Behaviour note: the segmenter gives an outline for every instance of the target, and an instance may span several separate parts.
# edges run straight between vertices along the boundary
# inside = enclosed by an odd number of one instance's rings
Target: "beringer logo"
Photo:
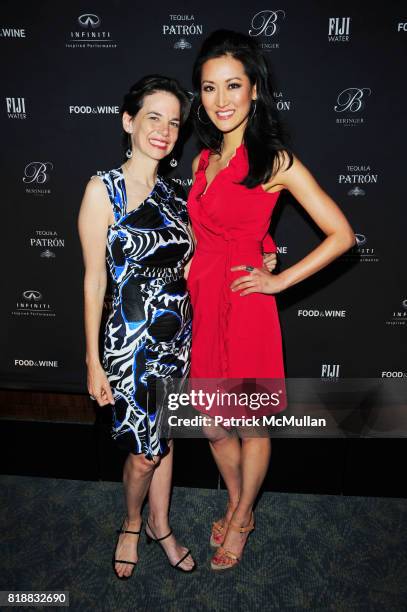
[[[277,31],[278,27],[277,22],[279,12],[285,19],[285,11],[281,9],[276,10],[266,10],[260,11],[253,16],[251,23],[251,29],[249,29],[249,36],[255,37],[263,35],[269,37],[274,35]]]
[[[367,91],[367,95],[371,95],[371,88],[347,88],[339,93],[337,100],[337,105],[334,106],[334,110],[337,112],[343,112],[348,111],[353,113],[358,112],[364,107],[364,102],[363,97]]]
[[[50,162],[46,162],[34,161],[26,165],[24,172],[23,182],[27,184],[35,183],[40,184],[46,184],[49,180],[49,176],[48,171],[53,169],[53,164]]]
[[[83,14],[78,17],[78,22],[80,26],[86,29],[91,29],[89,28],[95,29],[99,27],[101,23],[101,18],[94,14]]]
[[[29,301],[38,301],[42,298],[42,294],[39,291],[31,289],[23,292],[22,294],[25,299]]]

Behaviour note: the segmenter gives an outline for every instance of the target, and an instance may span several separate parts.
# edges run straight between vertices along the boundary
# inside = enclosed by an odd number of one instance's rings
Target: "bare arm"
[[[102,368],[99,353],[99,333],[104,299],[107,281],[105,257],[106,239],[109,221],[110,207],[105,186],[98,177],[93,177],[88,183],[82,201],[78,219],[78,227],[81,243],[85,268],[84,285],[84,314],[86,345],[86,362],[88,369],[88,385],[89,393],[95,397],[100,405],[108,403],[114,403],[109,384]]]
[[[299,262],[282,272],[279,276],[284,289],[289,287],[309,277],[326,266],[354,245],[355,239],[354,233],[347,220],[337,204],[333,200],[319,185],[307,168],[294,156],[294,164],[286,171],[282,171],[278,181],[291,193],[307,212],[316,224],[324,233],[326,237],[321,243]]]
[[[249,276],[243,276],[232,283],[232,289],[236,291],[242,291],[241,295],[255,292],[272,293],[277,293],[307,278],[326,266],[355,244],[354,232],[339,207],[332,199],[319,185],[307,168],[294,156],[293,165],[287,170],[280,169],[275,177],[274,182],[282,185],[291,193],[324,233],[326,237],[320,244],[301,260],[279,274],[270,276],[267,272],[256,270]],[[244,270],[244,265],[231,268],[235,270]]]

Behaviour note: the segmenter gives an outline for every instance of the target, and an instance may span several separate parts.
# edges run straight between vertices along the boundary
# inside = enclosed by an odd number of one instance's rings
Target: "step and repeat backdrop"
[[[220,27],[242,31],[258,41],[270,62],[276,85],[275,96],[281,119],[290,133],[292,149],[346,214],[357,236],[357,246],[325,270],[278,297],[288,377],[403,377],[407,376],[406,342],[407,298],[405,240],[405,77],[407,16],[401,1],[375,5],[362,2],[244,2],[237,5],[231,1],[134,3],[129,0],[50,2],[3,3],[0,12],[1,87],[0,118],[2,141],[1,189],[2,213],[1,386],[11,388],[86,392],[83,320],[83,265],[77,230],[77,216],[86,181],[99,170],[114,168],[122,164],[120,104],[129,86],[146,73],[173,75],[189,90],[193,60],[205,36]],[[282,269],[296,262],[320,242],[322,235],[288,192],[282,192],[270,230],[278,245],[279,265]],[[191,184],[191,161],[197,150],[192,136],[172,177],[188,189]]]

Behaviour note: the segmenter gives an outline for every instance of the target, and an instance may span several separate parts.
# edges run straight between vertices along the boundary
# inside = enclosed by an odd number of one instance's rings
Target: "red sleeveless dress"
[[[191,378],[284,378],[284,370],[280,324],[274,296],[256,293],[241,297],[238,292],[231,292],[230,285],[234,279],[247,274],[243,271],[231,272],[230,267],[241,264],[262,267],[262,251],[276,251],[275,245],[268,232],[271,216],[280,192],[268,193],[260,186],[250,189],[238,184],[247,175],[248,165],[246,147],[242,144],[231,159],[227,167],[221,170],[208,188],[205,174],[210,154],[209,150],[202,151],[194,183],[188,197],[188,211],[197,242],[187,282],[193,307]]]

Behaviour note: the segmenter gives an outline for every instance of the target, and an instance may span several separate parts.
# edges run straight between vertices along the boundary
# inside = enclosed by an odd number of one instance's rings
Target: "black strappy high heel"
[[[176,570],[181,571],[185,573],[189,573],[193,572],[196,568],[196,563],[194,560],[194,564],[191,569],[183,569],[180,565],[190,554],[191,556],[191,552],[189,549],[174,565],[170,562],[163,546],[161,543],[164,539],[168,538],[174,532],[171,527],[169,533],[164,536],[159,538],[155,538],[149,535],[145,529],[147,545],[152,543],[150,542],[155,542],[159,544],[168,560],[169,564]],[[151,533],[155,534],[154,533],[147,520],[147,525]]]
[[[134,562],[126,560],[116,559],[115,554],[120,535],[124,533],[128,533],[140,536],[142,529],[142,522],[139,531],[132,531],[123,529],[125,521],[124,521],[120,529],[116,530],[116,532],[118,535],[115,546],[112,558],[112,562],[113,570],[117,578],[121,580],[126,580],[132,577],[134,572],[134,567],[132,573],[128,576],[119,576],[116,571],[115,566],[116,563],[122,563],[131,565],[136,566],[138,562]]]

